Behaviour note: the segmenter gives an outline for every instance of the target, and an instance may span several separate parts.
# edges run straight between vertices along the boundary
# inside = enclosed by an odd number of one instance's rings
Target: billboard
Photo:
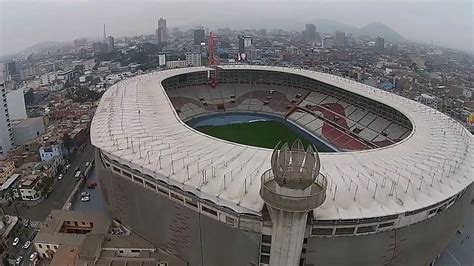
[[[470,127],[474,127],[474,113],[470,113],[467,117],[467,126]]]

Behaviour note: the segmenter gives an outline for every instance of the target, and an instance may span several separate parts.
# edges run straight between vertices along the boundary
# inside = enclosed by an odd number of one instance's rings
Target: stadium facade
[[[91,137],[96,150],[96,166],[102,190],[112,216],[157,246],[183,259],[191,265],[337,265],[426,265],[436,259],[461,224],[469,203],[474,174],[473,137],[464,127],[444,114],[408,99],[339,77],[305,70],[274,67],[236,66],[221,66],[218,71],[219,84],[214,88],[208,85],[208,78],[214,70],[205,67],[170,70],[138,76],[116,84],[104,94],[92,122]],[[317,160],[321,167],[313,180],[325,191],[323,201],[305,201],[308,208],[290,204],[294,198],[285,196],[288,190],[274,185],[266,186],[275,170],[272,166],[272,150],[233,143],[205,135],[187,125],[186,121],[199,117],[224,112],[262,113],[283,119],[339,150],[331,153],[320,153]],[[278,260],[283,251],[293,256],[291,262]],[[286,218],[288,223],[282,226],[280,219],[297,216],[301,218]],[[276,201],[275,195],[285,200]],[[298,226],[301,230],[289,230]],[[294,216],[284,212],[295,212]]]

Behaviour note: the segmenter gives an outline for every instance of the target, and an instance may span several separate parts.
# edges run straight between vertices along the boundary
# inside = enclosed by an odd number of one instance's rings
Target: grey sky
[[[251,1],[235,1],[231,0],[211,1],[192,1],[180,0],[176,1],[76,0],[31,1],[23,0],[0,0],[0,56],[16,52],[42,41],[66,41],[85,36],[99,38],[102,34],[102,24],[107,23],[108,34],[115,36],[127,36],[153,33],[159,17],[165,17],[169,26],[188,26],[204,24],[228,26],[235,28],[262,28],[303,29],[305,23],[314,19],[329,19],[359,27],[371,22],[381,22],[394,29],[409,40],[427,42],[432,41],[436,44],[466,51],[474,52],[473,41],[474,30],[473,29],[473,1],[452,0],[438,1],[407,1],[403,0],[393,1],[380,0],[368,1],[347,0],[343,2],[333,1],[273,1],[269,0]]]

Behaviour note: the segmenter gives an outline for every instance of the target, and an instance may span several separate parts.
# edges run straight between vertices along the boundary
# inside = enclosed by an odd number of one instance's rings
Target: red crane
[[[208,39],[208,55],[209,65],[210,67],[214,67],[217,65],[217,61],[215,57],[215,51],[217,43],[217,36],[214,32],[210,32]]]
[[[209,67],[213,68],[215,70],[210,70],[209,73],[208,78],[208,82],[213,89],[216,86],[218,82],[217,77],[217,60],[215,56],[215,51],[217,43],[217,36],[214,32],[210,32],[208,39],[208,55]]]

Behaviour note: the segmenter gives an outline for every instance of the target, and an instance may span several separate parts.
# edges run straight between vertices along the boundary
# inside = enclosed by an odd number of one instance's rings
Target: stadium
[[[113,217],[160,248],[182,259],[190,265],[428,265],[436,259],[461,224],[469,203],[474,174],[473,136],[463,126],[442,113],[413,101],[351,80],[307,70],[264,66],[222,65],[217,69],[202,67],[174,69],[142,75],[119,82],[105,92],[91,124],[91,142],[96,148],[96,168],[105,200]],[[280,170],[296,171],[291,163],[314,164],[308,174],[313,180],[301,189],[301,183],[279,182]],[[305,153],[305,159],[283,159],[296,151]],[[289,143],[291,147],[279,144],[282,151],[270,149],[280,140]],[[218,76],[218,84],[209,84],[210,77]],[[306,191],[299,195],[288,196],[291,191]],[[238,129],[248,133],[235,134]],[[258,134],[258,141],[251,138]]]

